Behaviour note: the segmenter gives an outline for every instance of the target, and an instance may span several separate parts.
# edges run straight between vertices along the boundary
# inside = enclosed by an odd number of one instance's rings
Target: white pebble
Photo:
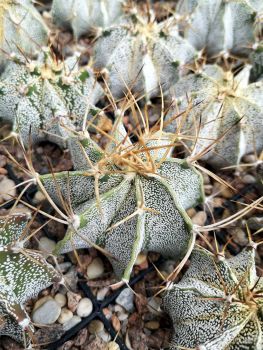
[[[64,307],[66,305],[67,301],[67,300],[66,296],[61,293],[57,293],[54,298],[56,302],[57,302],[60,307]]]
[[[74,315],[70,320],[63,324],[63,327],[64,331],[67,331],[75,326],[79,323],[81,322],[81,318],[78,316]]]
[[[62,308],[60,315],[58,319],[58,321],[60,324],[64,324],[70,320],[73,316],[72,310],[71,312],[70,310],[66,308]]]
[[[40,250],[47,253],[52,253],[56,246],[56,243],[52,240],[44,236],[40,238],[39,243],[39,250]]]
[[[80,300],[77,307],[77,311],[76,311],[78,316],[82,317],[86,317],[90,315],[93,309],[93,305],[90,299],[88,298],[84,298]]]
[[[56,321],[59,317],[61,312],[61,308],[53,298],[46,298],[43,303],[40,298],[37,308],[35,304],[35,306],[32,315],[32,319],[34,323],[39,324],[49,325],[55,323]]]
[[[98,320],[93,320],[93,322],[92,320],[88,326],[88,330],[90,333],[91,334],[96,334],[96,335],[101,333],[104,329],[104,323],[103,325],[102,321]]]
[[[108,343],[111,339],[111,337],[109,333],[104,330],[102,330],[102,331],[98,333],[98,335],[104,342]]]
[[[16,188],[13,188],[16,186],[14,181],[6,177],[5,177],[1,180],[0,185],[0,197],[2,201],[6,201],[12,199],[16,194]]]
[[[104,272],[104,265],[102,260],[100,259],[102,258],[97,257],[88,265],[87,270],[87,276],[89,279],[93,279],[98,278],[102,276]]]
[[[112,341],[107,344],[108,350],[120,350],[120,348],[118,344],[116,342]]]

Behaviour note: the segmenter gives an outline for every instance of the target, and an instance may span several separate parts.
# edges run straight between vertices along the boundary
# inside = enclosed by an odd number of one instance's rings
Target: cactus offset
[[[181,0],[177,7],[177,12],[187,21],[183,26],[184,35],[194,47],[200,50],[205,49],[208,56],[216,56],[222,54],[227,55],[231,54],[239,56],[247,56],[261,31],[262,23],[262,14],[263,8],[262,1],[238,0],[240,1],[232,0]]]
[[[263,148],[263,132],[262,128],[263,108],[263,82],[257,82],[249,85],[249,77],[250,67],[245,68],[235,77],[231,71],[224,72],[219,66],[213,65],[206,65],[203,70],[182,79],[173,87],[172,92],[176,98],[174,102],[175,106],[166,117],[168,131],[172,131],[182,123],[182,133],[186,135],[197,135],[196,128],[200,128],[197,137],[197,143],[192,142],[193,151],[193,155],[200,153],[213,145],[213,150],[207,153],[204,158],[209,163],[215,167],[234,165],[238,164],[243,155],[252,152],[256,150],[260,152]],[[175,113],[185,111],[187,108],[189,100],[191,101],[191,108],[190,112],[184,113],[183,116],[170,123],[167,122]]]
[[[48,49],[41,56],[38,61],[31,61],[25,64],[10,62],[2,75],[0,82],[0,117],[5,121],[13,124],[13,131],[19,134],[26,145],[29,143],[29,138],[30,132],[33,143],[47,139],[63,146],[65,142],[66,132],[61,123],[69,126],[82,128],[82,124],[85,124],[85,115],[89,119],[99,113],[99,109],[93,106],[103,94],[101,87],[96,82],[90,69],[82,68],[81,70],[78,66],[78,57],[72,57],[63,62],[56,59]]]
[[[78,38],[82,35],[90,31],[99,27],[103,28],[111,25],[117,21],[122,14],[122,10],[123,0],[69,0],[61,2],[61,0],[54,0],[52,6],[52,14],[54,22],[59,26],[72,29],[75,37]]]
[[[60,281],[60,276],[56,270],[49,264],[45,260],[39,252],[24,248],[28,227],[28,215],[14,215],[0,219],[0,301],[1,299],[0,307],[1,313],[0,318],[6,320],[0,330],[0,335],[7,335],[22,342],[21,336],[23,332],[32,329],[29,317],[24,307],[24,303],[31,298],[36,296],[42,290],[48,287],[54,282]]]
[[[97,40],[94,47],[94,69],[108,72],[109,78],[109,86],[114,97],[118,98],[123,96],[127,90],[127,86],[133,93],[144,95],[148,98],[160,95],[160,85],[163,91],[167,90],[174,82],[178,80],[187,64],[192,63],[198,58],[198,52],[185,40],[178,33],[176,23],[170,19],[164,22],[158,24],[152,15],[150,19],[139,14],[134,14],[126,18],[126,21],[117,26],[113,26],[105,29]]]
[[[164,297],[163,302],[164,308],[169,314],[173,322],[174,328],[171,349],[179,349],[230,350],[250,349],[261,350],[263,346],[263,278],[256,275],[255,260],[255,253],[252,247],[246,249],[233,258],[226,259],[220,255],[220,259],[211,253],[203,249],[197,249],[193,252],[190,267],[180,282],[171,286]]]
[[[31,0],[1,0],[0,3],[0,67],[4,65],[8,55],[12,53],[16,53],[23,58],[23,55],[27,56],[32,56],[36,54],[37,50],[39,50],[41,46],[46,45],[48,41],[48,29],[40,15],[33,5]]]
[[[169,158],[171,143],[171,135],[159,132],[153,134],[145,132],[139,136],[139,141],[133,144],[126,133],[120,117],[114,125],[106,151],[101,150],[87,136],[82,139],[72,138],[70,148],[75,171],[45,175],[39,177],[46,190],[55,203],[62,205],[61,196],[66,202],[71,201],[73,212],[70,217],[71,223],[64,239],[58,243],[57,252],[61,253],[80,248],[87,247],[97,244],[109,253],[111,263],[117,276],[128,282],[134,264],[138,255],[142,251],[156,251],[167,256],[172,256],[179,259],[190,250],[194,241],[194,235],[191,221],[187,215],[185,209],[195,205],[203,200],[202,182],[200,174],[183,160]]]

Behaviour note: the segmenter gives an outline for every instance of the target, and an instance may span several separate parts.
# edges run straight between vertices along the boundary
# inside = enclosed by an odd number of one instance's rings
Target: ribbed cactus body
[[[231,54],[239,56],[247,56],[261,29],[263,5],[262,1],[244,0],[227,0],[181,0],[177,6],[177,10],[186,20],[183,26],[184,37],[195,47],[199,50],[206,49],[208,56],[216,56],[220,54]]]
[[[64,239],[58,243],[57,251],[61,253],[80,248],[92,246],[92,242],[104,248],[109,254],[109,258],[118,277],[128,280],[137,257],[141,251],[156,251],[167,256],[172,256],[178,259],[184,255],[192,244],[194,239],[191,221],[184,210],[195,205],[203,200],[202,180],[199,173],[182,160],[169,158],[169,145],[171,141],[169,135],[164,134],[144,135],[143,142],[132,144],[127,135],[123,126],[117,121],[113,129],[114,141],[109,143],[106,151],[102,151],[87,138],[80,141],[73,139],[70,149],[75,167],[75,171],[41,176],[41,180],[50,197],[57,203],[61,204],[59,190],[66,201],[71,201],[75,220],[75,229],[70,226]],[[82,155],[87,150],[86,157]]]
[[[90,69],[79,69],[77,62],[77,57],[70,58],[64,62],[60,62],[53,58],[50,52],[46,52],[39,61],[32,61],[27,64],[22,64],[10,62],[2,75],[0,82],[0,117],[2,120],[13,124],[13,130],[19,134],[26,145],[30,142],[30,134],[33,143],[45,140],[49,140],[60,145],[65,145],[66,130],[62,124],[72,128],[77,127],[82,128],[85,118],[89,120],[100,111],[94,105],[103,94],[102,88],[96,82]]]
[[[252,248],[248,248],[234,257],[229,259],[222,258],[218,259],[211,253],[203,249],[196,249],[192,255],[190,268],[179,283],[171,286],[164,297],[163,302],[164,308],[169,314],[174,324],[174,333],[171,343],[171,349],[180,349],[184,348],[206,350],[234,350],[247,349],[260,350],[263,346],[263,299],[262,295],[263,283],[263,278],[257,276],[255,265],[255,253]]]
[[[70,0],[64,1],[58,0],[54,0],[52,6],[52,13],[54,22],[59,26],[72,29],[75,37],[77,38],[93,29],[99,27],[104,28],[111,25],[117,21],[122,14],[123,0]]]
[[[186,40],[179,36],[176,26],[170,20],[159,24],[153,19],[149,20],[138,15],[134,15],[125,22],[117,26],[113,26],[104,30],[96,42],[94,48],[94,68],[103,71],[106,67],[109,77],[109,86],[112,93],[116,98],[123,97],[128,88],[133,92],[139,95],[144,95],[148,98],[161,95],[161,91],[167,90],[173,83],[179,79],[188,64],[193,63],[198,56],[197,52]]]
[[[0,219],[0,312],[0,318],[6,320],[0,328],[0,335],[7,335],[23,343],[22,333],[32,327],[29,317],[24,307],[24,303],[34,296],[35,298],[40,291],[50,286],[54,282],[60,281],[60,276],[56,270],[49,264],[45,260],[40,253],[24,248],[24,241],[27,235],[28,215],[13,215],[8,217]]]
[[[30,57],[36,54],[40,47],[46,45],[48,41],[48,29],[40,15],[33,5],[31,0],[1,0],[0,3],[0,68],[6,62],[8,54],[14,53],[18,54],[22,59],[24,54],[25,56]]]
[[[204,159],[215,167],[220,167],[238,164],[243,155],[252,152],[256,150],[260,152],[263,148],[263,133],[262,129],[263,109],[263,82],[257,82],[249,85],[249,77],[250,67],[244,68],[240,73],[235,76],[230,72],[224,72],[220,67],[213,65],[206,65],[202,71],[189,75],[178,82],[172,89],[172,93],[175,98],[174,104],[175,108],[170,111],[166,118],[168,131],[173,131],[181,125],[181,132],[186,135],[196,135],[197,139],[196,145],[194,140],[191,144],[193,149],[195,143],[194,153],[198,153],[212,146],[212,150],[205,155]],[[190,100],[190,111],[184,114],[179,118],[170,123],[168,121],[174,114],[184,111],[187,109]]]

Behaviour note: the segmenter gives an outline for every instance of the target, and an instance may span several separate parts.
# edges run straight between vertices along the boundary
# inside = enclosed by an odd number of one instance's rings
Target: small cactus
[[[93,105],[103,94],[103,90],[96,82],[90,69],[86,68],[80,69],[78,66],[78,57],[71,57],[64,62],[57,60],[49,50],[45,50],[40,57],[38,61],[30,61],[26,64],[14,62],[10,62],[2,75],[0,82],[0,118],[5,121],[13,124],[13,131],[19,134],[26,145],[28,145],[30,133],[33,143],[47,139],[60,145],[64,145],[66,134],[65,128],[61,126],[61,122],[70,127],[77,127],[82,128],[82,124],[85,123],[85,116],[90,119],[101,111]]]
[[[116,22],[122,14],[123,0],[69,0],[61,2],[61,0],[54,0],[52,6],[52,14],[54,22],[59,26],[72,29],[75,37],[78,38],[82,35],[90,31],[99,27],[104,28],[109,26]]]
[[[261,31],[262,14],[263,8],[262,1],[244,0],[208,0],[181,0],[177,7],[177,11],[185,20],[183,27],[184,37],[195,47],[199,50],[205,49],[208,56],[216,56],[222,54],[228,55],[231,54],[239,56],[247,56],[249,53],[259,33],[256,28]]]
[[[61,196],[66,202],[70,201],[73,209],[71,216],[71,223],[64,239],[58,243],[57,252],[62,253],[96,244],[109,253],[109,258],[118,277],[123,277],[123,280],[128,281],[134,264],[138,255],[142,251],[156,251],[167,256],[172,256],[178,259],[185,255],[192,245],[194,240],[194,235],[191,221],[184,210],[195,205],[203,200],[202,180],[200,174],[184,160],[170,158],[171,135],[159,132],[152,134],[147,132],[141,136],[138,142],[132,144],[119,117],[114,125],[106,151],[102,150],[87,137],[82,139],[72,138],[70,148],[75,171],[40,176],[41,181],[49,195],[55,203],[62,205]]]
[[[174,104],[175,107],[170,111],[166,117],[168,131],[173,132],[178,126],[182,127],[182,134],[190,135],[197,135],[197,142],[194,147],[193,153],[200,153],[208,148],[213,146],[212,150],[203,157],[205,160],[216,168],[226,166],[238,164],[242,156],[256,150],[261,152],[263,148],[263,131],[262,127],[263,109],[263,82],[249,83],[250,66],[245,67],[240,73],[235,76],[231,71],[224,72],[219,66],[213,65],[206,65],[204,69],[181,79],[172,89],[172,93],[175,97]],[[187,111],[182,117],[176,119],[170,123],[168,122],[172,116],[178,112]],[[189,99],[191,102],[191,107],[189,112],[188,105]]]
[[[137,13],[131,15],[121,24],[107,28],[103,31],[97,40],[94,47],[94,68],[99,71],[104,72],[109,79],[109,87],[114,97],[118,98],[123,97],[128,87],[134,93],[143,95],[146,94],[147,99],[160,95],[160,86],[163,92],[168,89],[174,82],[178,80],[189,63],[193,63],[198,57],[198,53],[186,40],[179,36],[177,28],[172,19],[158,24],[152,15],[150,19]]]
[[[0,335],[7,335],[21,342],[23,341],[22,332],[33,329],[28,315],[24,307],[24,303],[31,298],[36,296],[42,290],[48,287],[54,282],[60,281],[60,276],[56,270],[49,264],[45,260],[38,252],[23,247],[26,240],[29,220],[28,215],[22,214],[18,215],[13,215],[6,217],[0,219],[0,301],[0,319],[5,321],[0,329]]]
[[[257,276],[255,265],[255,250],[250,246],[233,258],[226,259],[222,256],[216,256],[204,249],[198,248],[193,252],[190,267],[180,282],[170,286],[163,300],[164,309],[168,312],[173,322],[174,332],[170,349],[229,350],[251,349],[258,350],[263,349],[263,298],[262,294],[263,288],[263,278]]]
[[[31,0],[1,0],[0,3],[0,68],[3,66],[9,54],[16,53],[21,57],[26,56],[27,57],[35,55],[37,51],[42,46],[46,45],[48,41],[48,33],[49,31],[38,11],[34,7]]]

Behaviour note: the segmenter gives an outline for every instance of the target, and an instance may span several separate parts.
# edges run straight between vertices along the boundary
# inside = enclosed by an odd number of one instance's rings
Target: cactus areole
[[[95,244],[101,247],[107,252],[116,274],[128,282],[134,264],[138,255],[142,251],[156,251],[167,256],[172,256],[179,259],[183,257],[193,244],[194,238],[191,221],[184,210],[195,205],[203,200],[203,193],[201,177],[197,171],[183,160],[175,159],[169,157],[171,145],[171,135],[159,132],[154,134],[146,133],[139,136],[139,141],[133,144],[129,138],[119,117],[114,126],[106,151],[102,150],[87,137],[82,139],[72,138],[70,149],[74,165],[75,171],[40,176],[41,180],[50,197],[56,203],[62,205],[61,200],[62,195],[67,203],[70,199],[73,212],[71,216],[73,224],[69,227],[64,239],[58,243],[57,252],[62,253],[79,248],[89,247]]]
[[[180,282],[170,287],[163,299],[164,308],[169,314],[173,322],[174,328],[171,349],[229,350],[251,349],[256,350],[261,350],[263,346],[263,278],[257,276],[255,265],[255,250],[250,246],[233,258],[225,259],[220,255],[220,259],[211,253],[203,249],[197,249],[193,252],[190,267]]]

